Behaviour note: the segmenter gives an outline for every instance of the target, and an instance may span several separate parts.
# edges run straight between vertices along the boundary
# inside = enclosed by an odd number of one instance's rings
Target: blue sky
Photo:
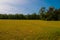
[[[54,6],[56,8],[60,8],[60,0],[0,0],[0,14],[5,14],[3,13],[8,14],[13,14],[17,13],[22,14],[20,13],[25,14],[30,14],[35,12],[38,13],[40,8],[43,7],[49,8],[47,7],[52,6]]]

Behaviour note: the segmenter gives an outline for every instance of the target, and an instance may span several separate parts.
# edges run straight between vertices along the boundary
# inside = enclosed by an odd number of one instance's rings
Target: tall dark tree
[[[53,12],[55,13],[55,18],[56,16],[55,20],[60,20],[60,9],[57,9]]]
[[[55,11],[54,7],[49,7],[49,8],[46,14],[46,20],[54,20],[54,14],[55,16],[54,11]]]
[[[45,11],[45,7],[42,7],[39,12],[40,16],[40,19],[44,20],[45,18],[45,13],[44,15]]]

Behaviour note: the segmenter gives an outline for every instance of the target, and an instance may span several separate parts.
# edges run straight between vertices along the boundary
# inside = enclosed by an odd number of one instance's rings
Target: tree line
[[[23,14],[0,14],[0,19],[20,19],[24,20],[22,19],[27,20],[48,20],[46,21],[50,20],[48,21],[54,20],[55,21],[59,20],[60,22],[60,9],[55,9],[54,7],[50,7],[47,9],[44,7],[42,7],[39,11],[39,13],[34,13],[25,15]]]
[[[0,14],[0,19],[25,19],[23,20],[27,19],[25,20],[30,19],[28,20],[32,19],[30,20],[35,19],[41,19],[38,17],[40,16],[35,13],[26,15],[22,14],[7,14],[9,15],[5,14]]]
[[[49,9],[47,11],[45,7],[43,7],[41,8],[39,14],[40,12],[40,19],[43,20],[47,20],[51,21],[52,20],[56,21],[59,20],[60,22],[60,8],[58,9],[53,8],[55,7],[49,7]]]

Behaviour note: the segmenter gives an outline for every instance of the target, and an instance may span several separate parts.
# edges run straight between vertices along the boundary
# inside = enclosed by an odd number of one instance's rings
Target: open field
[[[60,21],[48,21],[34,20],[0,20],[0,40],[60,40]]]

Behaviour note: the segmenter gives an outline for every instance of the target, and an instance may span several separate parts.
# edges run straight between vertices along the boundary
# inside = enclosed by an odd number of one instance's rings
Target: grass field
[[[60,40],[60,21],[49,21],[35,20],[0,20],[0,40]]]

